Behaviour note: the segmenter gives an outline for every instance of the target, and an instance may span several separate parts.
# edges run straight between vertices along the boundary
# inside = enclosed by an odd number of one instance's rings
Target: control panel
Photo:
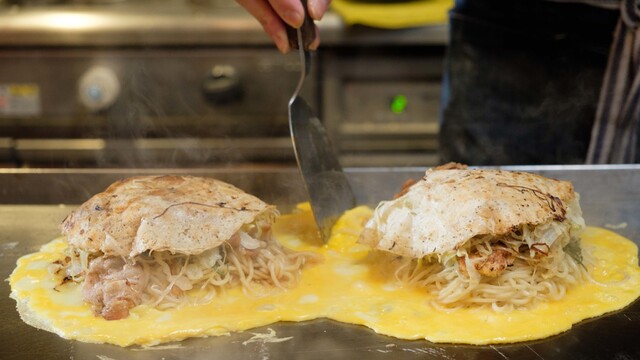
[[[324,119],[328,130],[340,154],[343,166],[428,166],[437,164],[440,100],[444,47],[407,47],[388,49],[337,49],[324,57],[323,100]]]

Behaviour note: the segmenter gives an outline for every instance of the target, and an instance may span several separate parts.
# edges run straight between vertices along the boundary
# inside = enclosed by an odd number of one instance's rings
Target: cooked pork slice
[[[464,170],[468,169],[468,165],[455,162],[450,162],[436,167],[435,166],[434,170]]]
[[[469,167],[463,164],[451,162],[435,167],[434,170],[465,170]],[[414,184],[416,184],[418,181],[412,178],[405,181],[401,187],[401,189],[398,193],[394,195],[393,199],[396,199],[406,194]]]
[[[129,315],[129,309],[140,304],[142,291],[146,287],[148,279],[140,264],[134,264],[126,263],[121,257],[99,257],[91,262],[83,284],[82,290],[84,301],[90,303],[96,316],[100,315],[109,320],[116,320],[124,318]]]
[[[480,261],[476,262],[474,266],[481,275],[489,277],[498,277],[506,268],[514,263],[515,257],[512,253],[504,249],[498,248],[493,248],[492,253],[488,255]],[[465,257],[460,257],[458,260],[458,264],[461,272],[466,274],[467,272]],[[474,254],[469,256],[473,261],[481,256],[478,254]]]
[[[417,183],[417,180],[413,179],[410,178],[405,181],[402,186],[400,192],[396,193],[393,198],[396,199],[404,195],[410,190],[411,186],[412,186]]]

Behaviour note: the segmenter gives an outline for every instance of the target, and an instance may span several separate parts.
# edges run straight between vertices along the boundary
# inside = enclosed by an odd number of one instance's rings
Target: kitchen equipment
[[[253,17],[232,0],[158,0],[106,2],[62,0],[50,5],[38,0],[21,0],[13,7],[0,7],[0,101],[0,138],[0,160],[17,166],[124,167],[146,167],[207,166],[211,164],[245,165],[249,163],[294,163],[286,107],[273,104],[286,104],[297,81],[297,59],[281,55]],[[316,74],[310,74],[305,87],[311,104],[317,106]]]
[[[298,57],[281,55],[256,20],[233,0],[11,0],[0,5],[0,166],[43,167],[195,167],[227,164],[241,166],[260,163],[292,165],[295,160],[291,145],[286,104],[298,79]],[[338,151],[342,166],[381,166],[431,165],[436,163],[438,99],[444,52],[448,31],[446,26],[432,26],[393,31],[347,26],[337,14],[329,10],[318,24],[323,35],[320,50],[311,54],[315,65],[305,79],[304,98],[318,113]],[[389,106],[401,94],[407,106],[399,110]]]
[[[421,340],[408,341],[380,335],[364,327],[341,324],[326,319],[295,323],[278,323],[244,332],[218,337],[191,339],[149,350],[83,343],[63,339],[54,334],[32,328],[21,321],[15,308],[15,301],[9,298],[9,283],[3,280],[0,284],[0,311],[4,317],[0,325],[0,358],[13,359],[141,359],[277,359],[414,359],[419,358],[442,359],[521,359],[525,360],[566,359],[635,359],[640,357],[640,343],[636,340],[640,329],[640,301],[623,310],[578,324],[571,330],[549,338],[526,343],[484,346],[436,344]],[[296,168],[255,169],[221,169],[121,170],[73,170],[5,169],[0,171],[0,277],[7,278],[15,266],[18,257],[37,250],[42,245],[59,235],[59,224],[74,206],[81,203],[114,181],[128,176],[167,173],[213,176],[232,183],[276,205],[284,214],[305,198],[305,190],[297,178]],[[580,194],[586,224],[603,227],[617,227],[616,231],[640,245],[640,187],[640,165],[620,166],[578,166],[518,167],[509,169],[535,172],[550,177],[572,181]],[[390,198],[407,178],[419,178],[424,172],[424,168],[363,168],[346,170],[346,175],[353,185],[359,204],[375,205],[378,201]],[[279,338],[293,336],[291,340],[279,343],[243,343],[255,333],[267,333],[267,327],[275,330]]]
[[[300,95],[306,77],[311,67],[311,60],[308,48],[315,38],[315,26],[308,13],[306,0],[302,0],[303,7],[305,12],[305,19],[301,27],[293,31],[291,27],[287,26],[287,31],[291,48],[298,49],[300,56],[300,65],[301,73],[299,82],[289,103],[289,124],[297,163],[308,193],[312,211],[320,232],[321,237],[326,241],[330,234],[332,226],[341,214],[355,205],[355,199],[349,183],[344,174],[341,166],[324,127],[309,105]],[[298,41],[291,41],[294,35]]]

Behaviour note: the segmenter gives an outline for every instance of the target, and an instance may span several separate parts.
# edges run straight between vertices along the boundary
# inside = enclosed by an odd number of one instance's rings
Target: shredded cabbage
[[[130,259],[124,259],[128,263],[140,263],[149,281],[142,295],[142,302],[163,309],[177,306],[190,301],[195,296],[197,302],[207,302],[229,286],[241,285],[246,293],[257,295],[265,295],[277,288],[283,289],[297,283],[302,267],[311,260],[318,260],[318,255],[312,253],[294,252],[283,247],[271,236],[271,224],[275,214],[268,213],[257,218],[253,223],[244,225],[230,240],[217,247],[195,255],[173,254],[167,251],[147,252]],[[66,270],[66,275],[76,282],[82,282],[87,273],[91,271],[91,259],[106,255],[99,253],[91,253],[78,249],[68,248],[66,261],[60,265]],[[193,289],[199,291],[191,295]]]
[[[425,288],[434,296],[433,304],[438,307],[449,309],[473,305],[478,306],[489,306],[498,311],[529,307],[539,301],[548,299],[557,300],[563,297],[570,286],[590,278],[582,261],[584,256],[589,257],[580,246],[579,237],[585,225],[579,203],[578,194],[568,205],[565,219],[561,221],[553,220],[547,223],[538,225],[525,224],[504,235],[480,235],[469,240],[461,248],[438,255],[433,254],[420,259],[413,259],[406,257],[396,257],[390,261],[395,277],[404,283]],[[490,276],[481,274],[478,269],[487,264],[487,258],[498,249],[507,253],[510,263],[505,268]],[[382,252],[374,254],[374,260],[378,263],[384,261],[375,256],[393,256]]]

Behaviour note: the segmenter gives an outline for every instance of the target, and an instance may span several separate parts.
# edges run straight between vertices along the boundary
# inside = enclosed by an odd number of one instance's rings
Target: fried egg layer
[[[122,346],[151,345],[193,337],[227,334],[281,321],[301,321],[324,317],[347,323],[364,325],[379,333],[403,339],[425,339],[435,342],[479,344],[506,343],[544,338],[567,330],[577,322],[623,308],[640,296],[640,268],[638,264],[637,247],[633,242],[607,230],[589,227],[583,235],[583,246],[590,249],[594,257],[594,267],[589,270],[596,282],[585,283],[570,289],[563,300],[541,304],[529,310],[517,310],[505,313],[497,313],[489,309],[464,309],[452,311],[440,311],[429,305],[429,296],[424,289],[409,288],[376,275],[375,264],[367,259],[369,248],[355,243],[360,231],[372,213],[369,208],[359,207],[347,212],[335,226],[329,243],[325,246],[316,238],[311,215],[307,207],[301,206],[296,213],[281,216],[274,228],[275,237],[290,249],[320,253],[325,258],[322,263],[305,269],[298,287],[263,297],[247,296],[239,289],[232,289],[206,304],[185,306],[178,309],[161,311],[145,306],[135,307],[127,319],[109,321],[94,316],[89,306],[81,300],[80,287],[72,282],[53,289],[62,279],[48,272],[48,265],[61,257],[66,245],[62,239],[57,239],[43,246],[39,252],[21,257],[10,279],[13,298],[26,301],[28,310],[34,316],[24,320],[50,330],[65,338],[97,343],[110,343]]]

